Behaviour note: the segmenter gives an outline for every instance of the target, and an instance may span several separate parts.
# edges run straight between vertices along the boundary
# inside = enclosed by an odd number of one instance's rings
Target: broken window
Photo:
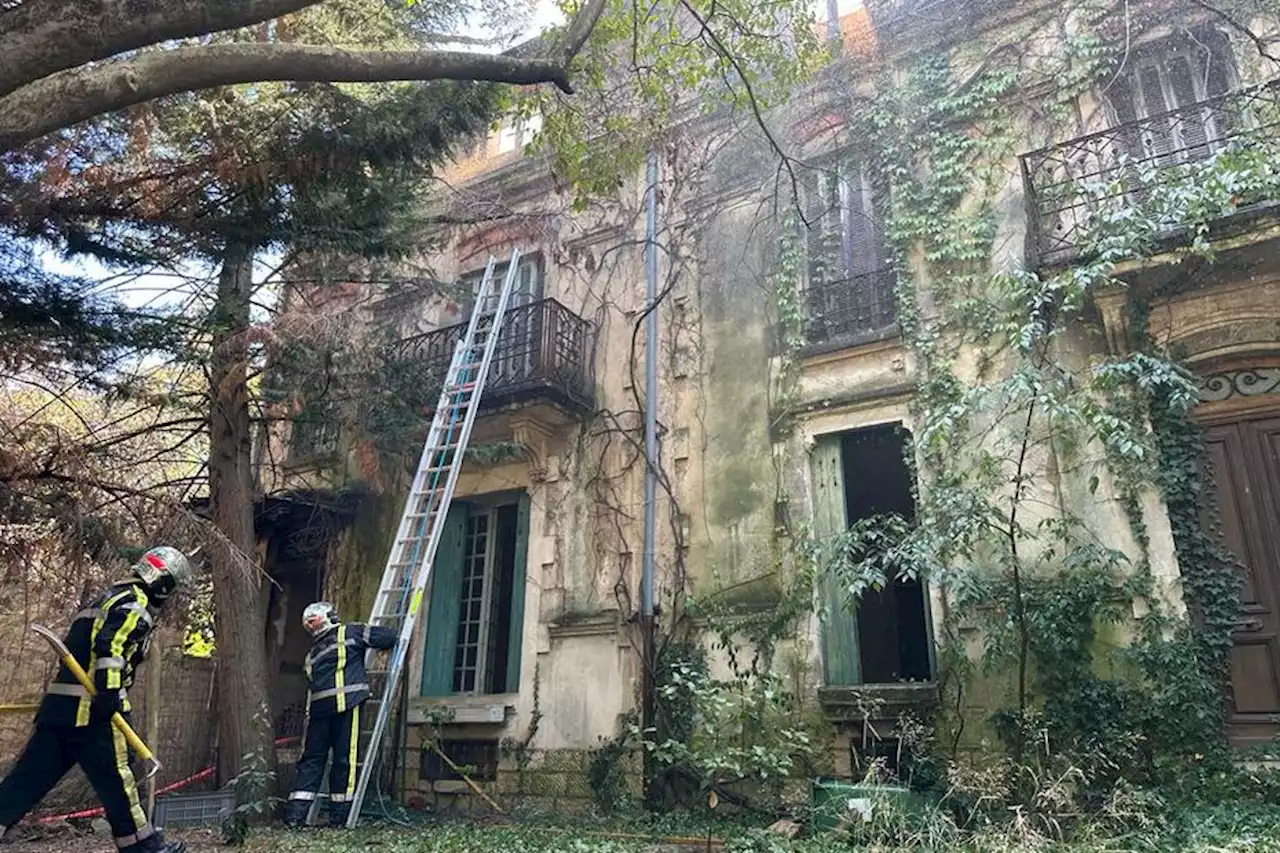
[[[855,604],[849,602],[844,585],[829,577],[821,594],[824,602],[823,647],[825,683],[830,686],[926,681],[932,678],[932,660],[924,586],[920,579],[895,579],[880,590],[866,590]],[[915,513],[911,471],[905,460],[908,436],[900,424],[890,424],[824,437],[815,444],[812,459],[815,532],[829,542],[860,521],[893,513],[911,522]]]
[[[331,406],[314,406],[302,413],[292,422],[288,453],[289,462],[296,463],[315,460],[333,455],[338,452],[339,426],[337,413]]]
[[[879,337],[897,322],[895,279],[879,218],[884,200],[864,164],[845,153],[822,164],[808,175],[805,188],[807,267],[807,335],[811,343],[854,343]]]
[[[518,691],[523,617],[528,529],[528,498],[522,495],[518,500],[487,504],[454,501],[434,562],[427,621],[422,692],[426,696],[509,693]]]

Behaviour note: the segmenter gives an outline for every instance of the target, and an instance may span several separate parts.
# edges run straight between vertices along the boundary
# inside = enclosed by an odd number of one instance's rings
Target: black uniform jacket
[[[349,710],[369,698],[370,692],[365,666],[366,649],[387,649],[395,645],[397,634],[389,628],[353,623],[343,623],[327,629],[316,638],[304,661],[304,671],[310,683],[308,699],[308,714],[313,717],[323,717]]]
[[[105,589],[83,610],[75,616],[63,640],[72,655],[92,679],[97,692],[119,691],[122,701],[122,711],[129,712],[127,689],[133,685],[136,667],[145,659],[155,618],[147,595],[140,581],[120,581]],[[37,715],[37,722],[44,725],[82,727],[89,724],[90,696],[64,663],[47,690]]]

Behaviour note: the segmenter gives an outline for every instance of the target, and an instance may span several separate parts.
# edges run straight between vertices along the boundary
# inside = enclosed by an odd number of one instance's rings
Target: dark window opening
[[[928,680],[932,677],[924,589],[920,579],[894,581],[880,591],[868,590],[860,599],[857,614],[861,682],[870,684]],[[858,430],[847,434],[841,438],[841,457],[847,524],[851,524],[877,515],[898,514],[909,521],[914,519],[913,475],[905,460],[908,436],[899,423]]]
[[[304,461],[329,456],[337,452],[339,439],[339,427],[337,415],[329,406],[308,413],[293,421],[289,446],[289,461]]]
[[[464,773],[475,781],[491,782],[496,779],[499,760],[499,743],[495,740],[449,740],[438,743],[440,750]],[[420,778],[425,781],[463,781],[462,775],[441,758],[434,747],[423,747],[421,756]]]
[[[882,188],[877,185],[865,165],[846,154],[832,159],[806,176],[805,197],[807,232],[807,335],[811,343],[852,342],[874,338],[897,322],[896,282],[880,219],[885,203]]]

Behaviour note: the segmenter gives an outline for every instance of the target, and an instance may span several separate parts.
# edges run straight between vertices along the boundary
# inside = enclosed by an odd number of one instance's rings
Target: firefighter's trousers
[[[0,826],[9,827],[17,823],[45,796],[74,765],[79,764],[101,801],[117,847],[130,853],[141,853],[159,848],[161,842],[148,820],[140,801],[134,777],[129,765],[130,753],[124,737],[110,722],[96,722],[83,727],[67,727],[38,724],[12,771],[0,783]]]
[[[360,729],[360,705],[356,706],[347,711],[307,720],[302,753],[297,765],[295,784],[286,809],[286,823],[301,826],[320,788],[326,761],[332,751],[332,758],[329,782],[330,824],[336,826],[345,824],[356,787],[357,763]]]

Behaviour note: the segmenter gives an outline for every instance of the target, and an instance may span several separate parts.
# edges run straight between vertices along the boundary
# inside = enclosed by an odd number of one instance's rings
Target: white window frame
[[[464,537],[462,593],[469,594],[471,571],[476,562],[472,546],[482,536],[473,535],[471,526],[476,519],[485,518],[485,531],[482,535],[485,549],[481,570],[480,615],[477,621],[476,660],[473,673],[474,679],[470,689],[465,688],[465,673],[472,668],[465,666],[465,647],[460,641],[455,650],[452,677],[455,693],[461,695],[477,695],[485,693],[484,685],[488,672],[488,650],[495,606],[494,583],[498,509],[490,508],[483,511],[468,512]],[[461,637],[463,626],[472,623],[467,612],[467,605],[473,599],[463,598],[457,629]],[[462,665],[458,663],[462,655]]]

